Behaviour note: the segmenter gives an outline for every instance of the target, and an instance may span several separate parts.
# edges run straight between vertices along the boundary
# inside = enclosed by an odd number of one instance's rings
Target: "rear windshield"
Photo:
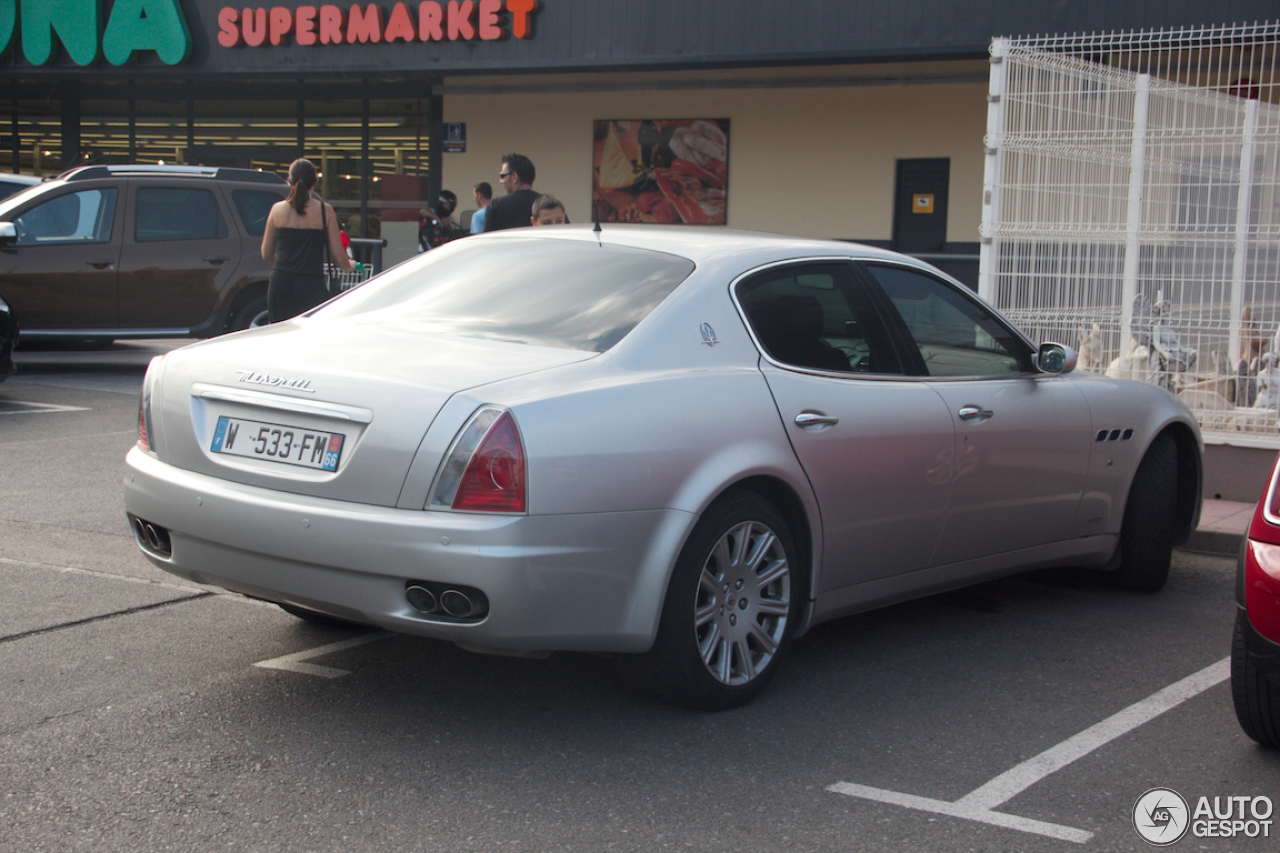
[[[415,322],[429,332],[583,351],[604,352],[623,338],[690,274],[695,266],[689,259],[646,250],[565,240],[516,237],[502,241],[461,239],[390,270],[320,309],[319,317],[345,316]]]

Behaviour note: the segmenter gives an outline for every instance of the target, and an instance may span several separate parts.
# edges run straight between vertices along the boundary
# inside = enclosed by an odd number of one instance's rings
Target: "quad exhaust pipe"
[[[409,581],[406,585],[406,600],[413,609],[422,615],[454,621],[477,622],[487,615],[489,607],[487,597],[477,589],[467,587],[428,582]]]

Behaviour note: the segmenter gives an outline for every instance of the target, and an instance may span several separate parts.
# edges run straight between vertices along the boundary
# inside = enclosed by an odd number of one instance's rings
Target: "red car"
[[[1267,489],[1257,506],[1239,559],[1236,589],[1238,607],[1231,661],[1232,694],[1238,719],[1246,734],[1262,744],[1280,749],[1280,482],[1280,456],[1273,466]]]

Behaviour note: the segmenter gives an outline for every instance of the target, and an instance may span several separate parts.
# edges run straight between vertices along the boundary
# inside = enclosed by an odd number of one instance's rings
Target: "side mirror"
[[[17,233],[15,225],[10,222],[0,222],[0,246],[17,242]]]
[[[1076,367],[1078,357],[1075,349],[1056,343],[1046,342],[1041,345],[1035,357],[1037,369],[1043,373],[1054,375],[1062,375],[1070,372]]]

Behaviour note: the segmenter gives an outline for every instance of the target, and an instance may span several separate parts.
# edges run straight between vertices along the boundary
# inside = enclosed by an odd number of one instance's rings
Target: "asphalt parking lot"
[[[752,850],[1109,851],[1150,849],[1134,825],[1135,804],[1152,788],[1167,788],[1185,798],[1190,823],[1198,806],[1243,808],[1244,820],[1205,819],[1172,848],[1217,851],[1274,850],[1278,817],[1249,815],[1276,799],[1280,754],[1253,745],[1236,726],[1226,677],[1233,611],[1231,558],[1178,552],[1169,587],[1153,596],[1117,592],[1085,572],[1025,575],[822,625],[801,640],[767,692],[749,707],[714,715],[683,711],[631,694],[604,656],[559,654],[540,660],[476,656],[446,644],[385,633],[305,624],[268,605],[196,587],[156,570],[137,553],[120,502],[122,459],[136,432],[136,394],[147,359],[173,342],[117,345],[98,352],[19,351],[20,374],[0,387],[0,769],[0,851],[207,850],[264,851],[561,851]]]

